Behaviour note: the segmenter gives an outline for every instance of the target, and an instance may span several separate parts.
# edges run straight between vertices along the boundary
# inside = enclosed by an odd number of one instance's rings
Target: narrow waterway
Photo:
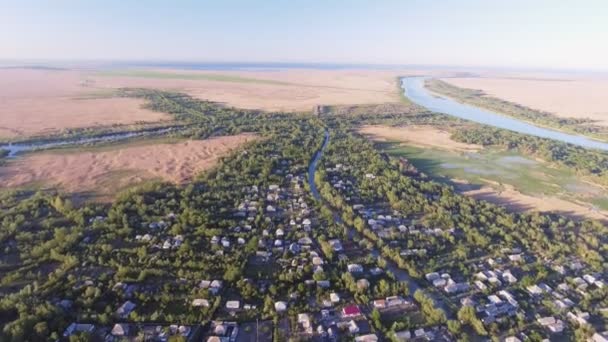
[[[314,198],[319,201],[324,202],[319,193],[314,180],[317,167],[325,149],[329,143],[330,139],[329,131],[325,130],[324,141],[321,148],[316,152],[308,168],[308,178],[311,191]],[[392,273],[398,281],[407,283],[410,294],[413,295],[417,290],[422,289],[419,283],[408,274],[408,272],[398,267],[396,263],[384,257],[386,261],[386,269]],[[447,306],[436,294],[430,293],[427,291],[438,307],[442,309],[450,317],[450,311]],[[353,227],[344,225],[348,228],[348,238],[352,240],[358,236],[358,232]],[[381,257],[380,251],[374,246],[369,253],[376,258]],[[332,210],[336,223],[343,224],[343,222],[339,214]]]
[[[18,143],[10,144],[0,145],[0,150],[4,150],[8,151],[8,157],[14,157],[20,153],[50,149],[62,147],[77,146],[95,143],[104,143],[120,141],[136,137],[160,135],[166,134],[180,129],[182,127],[169,127],[167,128],[153,129],[137,131],[116,133],[110,133],[91,137],[75,138],[45,142]]]
[[[606,143],[582,136],[562,132],[545,128],[488,110],[461,103],[451,99],[433,95],[429,90],[424,87],[424,83],[427,77],[414,76],[416,77],[402,77],[402,86],[404,93],[411,101],[432,111],[441,113],[476,122],[483,124],[543,138],[547,138],[584,147],[604,150],[608,150],[608,143]]]
[[[324,136],[324,140],[322,146],[315,154],[309,166],[308,173],[308,179],[310,187],[313,197],[317,200],[321,201],[321,197],[319,193],[314,179],[318,163],[321,157],[329,142],[330,135],[328,130],[325,130]]]

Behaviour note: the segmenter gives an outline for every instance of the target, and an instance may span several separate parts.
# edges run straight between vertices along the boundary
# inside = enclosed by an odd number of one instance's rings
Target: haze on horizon
[[[155,0],[143,2],[110,0],[98,1],[59,0],[50,2],[41,0],[5,1],[0,12],[0,60],[139,60],[337,63],[446,65],[601,70],[608,70],[608,2],[600,0],[585,0],[575,3],[563,0],[513,1],[462,0],[458,1],[389,0],[373,1],[347,0],[325,1],[262,1],[233,0],[212,2]]]

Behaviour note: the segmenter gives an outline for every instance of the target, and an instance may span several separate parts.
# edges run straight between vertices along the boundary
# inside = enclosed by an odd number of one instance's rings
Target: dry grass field
[[[22,187],[33,185],[45,188],[56,188],[73,193],[86,193],[90,192],[107,199],[123,188],[148,180],[159,179],[179,184],[188,182],[198,174],[216,165],[219,158],[248,142],[255,140],[256,136],[249,134],[218,137],[203,140],[194,140],[175,143],[149,144],[138,146],[126,146],[99,150],[70,152],[62,151],[33,153],[11,161],[0,167],[0,186],[9,188]]]
[[[20,137],[32,135],[53,133],[65,128],[73,128],[110,125],[115,124],[126,124],[138,122],[152,122],[169,119],[168,115],[148,110],[142,108],[143,101],[136,99],[110,97],[106,94],[100,96],[99,90],[84,84],[87,79],[86,75],[78,71],[48,70],[18,69],[0,69],[0,138]]]
[[[489,185],[480,187],[476,186],[472,187],[465,182],[456,182],[456,188],[461,194],[472,197],[479,200],[483,200],[501,205],[509,210],[517,212],[522,211],[529,211],[552,212],[575,218],[584,218],[601,220],[605,222],[608,221],[608,212],[601,210],[597,210],[590,208],[588,204],[565,200],[554,196],[533,196],[524,194],[505,183],[500,184],[500,189]]]
[[[184,92],[197,98],[223,103],[235,107],[273,111],[310,111],[315,105],[336,105],[396,102],[400,100],[396,79],[401,73],[396,71],[352,70],[312,70],[291,69],[287,70],[259,71],[194,71],[188,70],[132,71],[101,73],[91,76],[98,88],[140,87],[173,90]]]
[[[450,133],[432,126],[412,126],[394,127],[375,125],[377,126],[364,126],[360,128],[359,132],[376,141],[397,141],[406,143],[414,146],[435,148],[461,152],[475,152],[484,148],[480,145],[468,144],[455,141],[450,138]]]
[[[583,77],[572,78],[542,77],[535,77],[522,75],[517,77],[510,76],[506,77],[492,76],[456,78],[446,78],[442,80],[458,87],[482,90],[489,95],[520,104],[535,109],[546,111],[562,117],[589,118],[599,121],[597,123],[603,125],[608,125],[608,79]]]

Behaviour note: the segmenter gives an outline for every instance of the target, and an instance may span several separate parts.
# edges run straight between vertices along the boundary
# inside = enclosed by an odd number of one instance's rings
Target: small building
[[[197,307],[209,307],[210,305],[208,300],[206,299],[202,299],[198,298],[200,299],[194,299],[192,302],[192,306]]]
[[[236,300],[226,301],[226,309],[231,310],[236,310],[240,309],[240,301]]]
[[[340,297],[337,293],[333,292],[331,293],[330,294],[330,301],[333,303],[338,303],[340,301]]]
[[[361,315],[361,312],[358,306],[359,305],[354,304],[353,305],[349,305],[345,306],[342,310],[342,315],[345,317],[357,317]]]
[[[350,320],[348,323],[348,329],[351,334],[355,334],[359,332],[359,327],[355,321],[354,320]]]
[[[379,340],[376,334],[369,334],[365,335],[359,336],[355,338],[355,342],[375,342],[379,341]]]
[[[131,312],[135,309],[136,305],[136,304],[130,301],[126,301],[117,309],[116,313],[119,317],[124,318],[128,317]]]
[[[68,326],[64,332],[63,336],[68,337],[75,334],[82,333],[91,333],[95,330],[95,326],[92,324],[84,324],[76,323],[74,322]]]
[[[363,272],[363,268],[361,265],[357,264],[350,264],[348,265],[347,266],[348,272],[353,273],[359,273]]]
[[[111,334],[114,336],[129,336],[130,330],[130,326],[127,324],[115,324],[112,329]]]
[[[373,307],[377,309],[383,309],[387,307],[387,304],[385,299],[377,299],[372,302]]]
[[[275,310],[278,312],[283,312],[287,310],[287,302],[282,301],[278,301],[274,303]]]

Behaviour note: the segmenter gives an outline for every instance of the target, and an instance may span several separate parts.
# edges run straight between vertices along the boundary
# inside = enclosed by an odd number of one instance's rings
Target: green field
[[[491,149],[487,149],[477,153],[462,153],[433,149],[413,147],[394,142],[392,143],[381,143],[377,145],[390,155],[407,158],[412,164],[432,178],[442,182],[453,183],[453,180],[463,180],[476,185],[490,185],[496,188],[506,185],[510,185],[520,192],[528,195],[537,196],[541,195],[554,196],[569,200],[576,200],[590,203],[602,209],[608,209],[607,192],[600,187],[581,181],[573,172],[566,169],[551,166],[546,163],[527,158],[519,154]]]
[[[223,82],[248,83],[282,85],[291,85],[291,83],[271,80],[251,78],[229,75],[215,74],[191,73],[162,72],[145,70],[118,70],[114,71],[103,71],[96,74],[100,76],[117,77],[136,77],[143,78],[166,79],[195,80],[202,80]]]

